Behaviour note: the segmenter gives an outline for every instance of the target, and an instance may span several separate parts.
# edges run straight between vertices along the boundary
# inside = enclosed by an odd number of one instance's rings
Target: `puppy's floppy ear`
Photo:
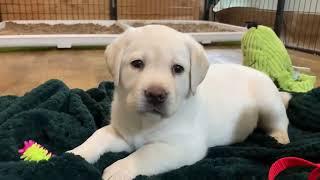
[[[105,51],[104,54],[106,60],[107,66],[113,77],[115,87],[119,85],[120,77],[120,71],[121,63],[123,55],[124,49],[126,48],[125,46],[127,45],[128,37],[127,37],[129,33],[135,30],[135,28],[128,28],[127,30],[116,39],[109,45],[107,46]]]
[[[196,90],[198,86],[204,79],[209,68],[209,64],[206,53],[203,47],[195,40],[191,37],[192,36],[187,35],[187,44],[190,54],[190,90],[193,95],[196,93]]]
[[[114,41],[109,45],[107,47],[104,53],[104,54],[108,69],[111,74],[113,78],[114,84],[116,86],[118,86],[120,77],[120,69],[121,61],[122,51],[118,44],[119,44],[119,40],[117,39]]]

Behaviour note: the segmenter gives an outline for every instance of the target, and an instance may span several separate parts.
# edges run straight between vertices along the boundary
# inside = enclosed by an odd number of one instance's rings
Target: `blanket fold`
[[[103,82],[97,87],[86,91],[79,89],[70,89],[62,82],[58,80],[50,80],[20,97],[12,96],[0,96],[0,179],[20,180],[24,179],[29,180],[62,179],[91,180],[100,179],[104,168],[116,161],[127,156],[127,153],[106,153],[94,164],[90,164],[80,157],[64,152],[77,146],[83,142],[97,129],[108,124],[114,85],[110,82]],[[136,179],[197,179],[266,179],[270,165],[279,158],[287,156],[297,156],[315,162],[320,162],[320,87],[307,93],[297,93],[290,102],[287,112],[290,120],[289,133],[291,143],[287,145],[281,145],[258,129],[244,142],[228,146],[220,146],[210,148],[206,157],[202,160],[193,165],[184,167],[170,172],[151,177],[140,176]],[[33,139],[56,155],[48,161],[34,162],[26,162],[19,159],[18,149],[23,146],[23,140]],[[309,169],[303,168],[294,168],[286,171],[280,175],[278,179],[306,179]]]

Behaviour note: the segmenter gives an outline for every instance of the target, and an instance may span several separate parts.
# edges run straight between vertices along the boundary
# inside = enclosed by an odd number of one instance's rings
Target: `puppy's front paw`
[[[104,171],[102,177],[103,180],[131,180],[135,178],[136,176],[133,172],[129,165],[126,161],[127,160],[120,160],[107,167]]]
[[[85,160],[86,158],[85,157],[85,153],[84,153],[80,151],[76,149],[78,148],[73,149],[68,151],[66,151],[66,153],[70,153],[76,155],[78,155],[84,158]]]
[[[81,150],[80,150],[77,148],[75,148],[75,149],[67,151],[66,153],[71,153],[75,155],[79,155],[80,156],[88,162],[90,163],[94,163],[98,158],[93,156],[95,155],[92,153]]]

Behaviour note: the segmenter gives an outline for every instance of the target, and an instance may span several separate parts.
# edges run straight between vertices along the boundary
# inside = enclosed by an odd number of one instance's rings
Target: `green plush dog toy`
[[[306,92],[314,88],[316,77],[304,74],[294,71],[290,57],[284,45],[271,28],[264,26],[260,25],[258,26],[249,28],[249,29],[244,35],[241,42],[241,47],[244,61],[243,62],[244,65],[254,68],[265,73],[270,76],[275,83],[279,89],[286,91],[295,92]]]

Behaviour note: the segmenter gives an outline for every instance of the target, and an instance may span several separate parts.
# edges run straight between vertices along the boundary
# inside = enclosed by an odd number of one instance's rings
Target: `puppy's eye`
[[[172,72],[175,74],[180,74],[184,72],[184,68],[180,65],[176,64],[172,66]]]
[[[143,69],[144,67],[144,62],[142,60],[138,59],[139,60],[135,60],[130,63],[132,67],[136,68],[137,69]]]

